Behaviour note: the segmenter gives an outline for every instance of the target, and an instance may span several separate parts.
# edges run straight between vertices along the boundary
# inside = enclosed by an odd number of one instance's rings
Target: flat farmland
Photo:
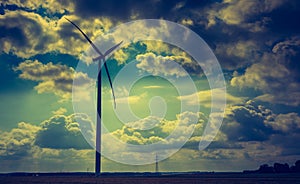
[[[121,184],[125,183],[160,184],[191,184],[214,183],[218,183],[222,184],[229,183],[243,184],[252,183],[267,184],[272,183],[276,184],[295,183],[300,183],[300,178],[299,174],[245,174],[241,173],[237,174],[228,174],[213,173],[209,174],[188,174],[174,175],[152,176],[139,176],[107,175],[98,177],[86,175],[82,175],[78,176],[76,175],[68,176],[70,175],[65,176],[59,175],[60,176],[53,175],[49,176],[45,175],[39,176],[18,176],[0,175],[0,183],[6,184],[20,184],[18,183],[27,184],[35,184],[42,183],[53,184],[57,183],[59,184],[82,183],[89,184],[87,183],[96,184]]]

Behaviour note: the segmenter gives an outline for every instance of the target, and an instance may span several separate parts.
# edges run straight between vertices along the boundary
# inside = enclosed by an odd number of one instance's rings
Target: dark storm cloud
[[[47,45],[55,42],[54,37],[45,30],[49,28],[48,22],[42,19],[38,14],[19,11],[13,11],[9,12],[2,16],[0,16],[0,47],[2,48],[2,52],[7,53],[11,53],[16,55],[20,57],[30,57],[30,56],[43,53],[47,51]]]
[[[292,0],[286,2],[281,6],[277,9],[273,11],[266,15],[266,16],[270,16],[271,20],[269,24],[269,29],[272,34],[277,33],[275,34],[279,34],[282,36],[291,35],[300,33],[300,26],[298,17],[300,16],[300,2],[297,0]]]
[[[291,1],[285,2],[277,0],[273,1],[264,0],[259,2],[257,1],[246,2],[234,1],[229,2],[215,1],[156,1],[158,0],[142,1],[133,0],[117,1],[78,0],[65,5],[61,1],[51,5],[58,7],[52,11],[66,9],[71,15],[75,15],[87,19],[95,19],[101,17],[107,17],[116,21],[128,21],[132,19],[149,18],[161,18],[177,22],[187,19],[191,20],[193,23],[190,27],[200,35],[212,48],[219,59],[222,67],[232,70],[246,67],[260,60],[263,52],[270,51],[272,43],[277,42],[283,39],[287,36],[299,32],[299,24],[293,23],[298,14],[298,1]],[[57,29],[58,36],[56,39],[72,43],[71,37],[82,42],[86,41],[78,34],[77,35],[71,24],[60,24],[61,28]],[[39,37],[40,41],[32,45],[27,45],[37,51],[42,52],[47,50],[46,45],[53,42],[52,36]],[[24,33],[24,29],[18,28],[20,30],[11,30],[17,33],[13,35],[19,35],[20,39],[12,39],[8,42],[25,43],[30,39]],[[58,48],[62,53],[67,52],[60,46],[52,45],[51,50]],[[34,4],[27,2],[23,4],[30,8]],[[74,43],[72,44],[65,44],[62,46],[73,45],[79,45]],[[20,49],[16,45],[15,50]],[[37,4],[37,6],[47,6]],[[9,39],[9,34],[5,36]],[[37,35],[42,35],[37,33],[33,32]]]
[[[81,132],[79,123],[74,119],[74,116],[70,116],[58,115],[47,120],[41,124],[42,129],[39,131],[37,133],[35,141],[35,144],[42,148],[65,149],[73,148],[76,149],[89,149],[91,148],[84,138]],[[82,119],[87,119],[83,117]],[[86,122],[89,123],[91,122]]]
[[[22,15],[22,14],[17,15],[19,16],[7,16],[6,15],[5,20],[1,21],[0,26],[1,30],[0,31],[0,38],[3,39],[12,39],[12,43],[16,43],[19,46],[28,47],[29,41],[29,39],[25,36],[27,36],[25,31],[27,31],[23,29],[26,28],[25,25],[29,25],[27,26],[30,30],[30,34],[40,35],[41,33],[41,25],[40,25],[34,20]]]
[[[99,0],[78,0],[74,2],[75,6],[75,14],[76,14],[82,17],[94,17],[101,16],[110,17],[116,20],[129,21],[133,19],[142,19],[146,18],[153,19],[162,18],[168,20],[174,21],[176,22],[184,18],[189,17],[193,14],[192,11],[193,10],[197,11],[215,1],[192,1],[186,0],[178,1],[166,0],[168,1],[152,0],[141,1],[137,0],[126,0],[122,1],[114,0],[109,1]]]
[[[269,139],[269,135],[273,133],[273,130],[264,123],[265,119],[272,114],[268,109],[265,109],[261,106],[256,107],[251,105],[246,105],[244,106],[234,106],[230,114],[225,118],[225,121],[221,129],[221,131],[225,133],[230,141],[265,141]]]
[[[49,119],[43,122],[39,125],[33,125],[28,123],[22,122],[18,123],[17,127],[12,129],[9,131],[0,131],[0,160],[11,160],[18,159],[27,158],[44,157],[41,155],[46,155],[49,157],[59,156],[51,153],[51,148],[53,153],[54,149],[58,149],[61,151],[65,150],[67,155],[69,152],[74,152],[74,149],[78,151],[85,149],[91,149],[91,146],[87,143],[85,139],[81,133],[81,131],[92,130],[91,123],[87,115],[77,113],[68,116],[62,115],[55,115]],[[90,139],[94,136],[89,131],[86,136]],[[66,157],[66,155],[59,155],[61,158]],[[80,126],[77,121],[81,122]]]
[[[218,138],[208,146],[207,150],[202,150],[208,154],[217,150],[222,150],[226,152],[235,152],[239,151],[240,153],[249,152],[253,158],[258,155],[265,155],[273,149],[277,149],[277,153],[275,155],[280,156],[295,155],[299,154],[299,147],[297,141],[299,140],[300,132],[300,116],[296,113],[276,114],[269,109],[261,105],[257,102],[249,101],[247,103],[239,105],[234,105],[227,108],[225,117],[219,133],[223,138]],[[193,138],[185,144],[183,148],[198,150],[199,139],[193,139]],[[218,157],[213,157],[211,158],[215,159]]]
[[[145,2],[141,1],[133,1],[129,0],[119,1],[111,0],[113,1],[95,0],[77,0],[75,4],[75,11],[78,15],[83,17],[86,16],[92,17],[101,16],[105,16],[112,17],[123,20],[129,19],[130,17],[133,13],[135,8],[139,6]]]
[[[221,65],[225,69],[234,70],[244,68],[254,63],[260,62],[261,58],[264,53],[271,51],[274,44],[288,38],[299,34],[300,26],[297,19],[300,15],[298,1],[272,1],[265,0],[261,1],[241,1],[219,2],[212,3],[204,6],[195,8],[190,10],[191,13],[189,17],[193,20],[195,24],[192,28],[195,31],[209,44],[214,51]]]
[[[300,88],[299,75],[299,64],[298,60],[300,57],[300,37],[292,37],[280,42],[276,43],[270,51],[263,54],[259,62],[256,63],[247,68],[245,72],[241,75],[236,73],[231,80],[231,85],[243,89],[251,88],[263,92],[263,94],[255,98],[261,101],[277,104],[282,104],[292,106],[298,106],[300,103],[299,92]]]
[[[247,104],[234,106],[229,108],[220,131],[224,133],[227,138],[226,142],[229,143],[233,142],[233,143],[237,144],[237,142],[254,142],[263,143],[269,145],[275,146],[280,150],[282,154],[299,154],[294,152],[300,147],[296,145],[300,134],[300,117],[297,113],[277,114],[274,113],[269,109],[252,101],[245,103]]]
[[[278,115],[271,121],[268,124],[272,126],[273,129],[277,131],[278,132],[270,136],[270,144],[275,145],[281,148],[282,150],[281,154],[285,156],[290,155],[299,155],[300,153],[299,149],[300,149],[299,141],[300,135],[300,118],[298,114],[296,113],[290,113],[286,114],[280,114]]]
[[[271,144],[279,147],[282,149],[281,154],[283,156],[300,155],[300,146],[299,142],[300,138],[300,133],[291,133],[287,135],[276,134],[271,136],[270,141]]]
[[[70,38],[71,39],[81,40],[84,43],[87,41],[80,35],[76,29],[74,29],[74,26],[68,22],[64,21],[66,22],[64,22],[60,25],[60,29],[58,30],[57,31],[57,32],[60,37],[61,38],[67,42],[71,42]],[[80,20],[75,20],[75,18],[71,19],[78,22]]]
[[[1,25],[0,28],[0,39],[2,39],[6,37],[6,39],[10,39],[11,40],[18,46],[26,46],[28,41],[22,29],[18,27],[6,27],[3,25]]]
[[[83,17],[88,16],[92,17],[101,16],[111,17],[120,20],[128,20],[132,19],[130,18],[136,16],[139,18],[158,18],[163,17],[173,9],[177,3],[176,1],[162,1],[152,0],[148,1],[130,0],[126,0],[122,1],[114,0],[109,1],[101,0],[77,0],[75,3],[75,13]]]

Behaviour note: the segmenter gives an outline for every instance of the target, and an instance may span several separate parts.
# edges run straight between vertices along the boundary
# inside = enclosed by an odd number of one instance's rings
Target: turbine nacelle
[[[121,41],[121,42],[107,50],[104,54],[99,54],[99,56],[95,58],[93,58],[93,61],[105,60],[105,57],[108,55],[123,43],[123,41]]]

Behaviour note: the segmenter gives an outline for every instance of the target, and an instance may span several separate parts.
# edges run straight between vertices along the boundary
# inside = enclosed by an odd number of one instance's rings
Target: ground
[[[178,175],[149,176],[113,176],[107,175],[98,177],[85,175],[75,176],[64,176],[60,175],[58,176],[54,175],[50,176],[12,176],[4,175],[0,176],[0,183],[12,184],[16,184],[20,183],[24,184],[29,183],[36,183],[34,184],[43,183],[51,184],[57,183],[62,184],[75,183],[88,183],[115,184],[132,183],[155,184],[164,184],[168,183],[177,184],[182,184],[186,183],[190,184],[215,183],[225,184],[226,183],[237,183],[241,184],[256,183],[272,183],[276,184],[291,183],[300,183],[300,176],[297,174],[253,174],[231,173],[211,173],[207,174],[200,174]]]

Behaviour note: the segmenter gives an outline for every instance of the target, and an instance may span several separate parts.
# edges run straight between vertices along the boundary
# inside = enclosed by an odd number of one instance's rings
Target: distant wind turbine
[[[103,62],[109,81],[114,101],[114,108],[116,108],[116,104],[114,90],[112,84],[111,78],[109,73],[105,58],[108,55],[118,47],[122,44],[123,41],[114,46],[109,49],[103,54],[101,52],[96,46],[82,30],[73,22],[67,18],[66,17],[64,18],[77,28],[94,49],[99,55],[98,57],[94,58],[93,57],[93,61],[98,61],[98,76],[97,81],[98,79],[97,94],[97,109],[98,117],[97,115],[96,135],[96,145],[95,166],[95,173],[96,175],[100,175],[101,171],[101,62]]]

